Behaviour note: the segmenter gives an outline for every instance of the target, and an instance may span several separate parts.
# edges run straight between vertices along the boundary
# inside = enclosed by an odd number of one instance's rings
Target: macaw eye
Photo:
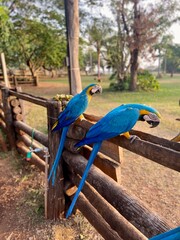
[[[151,128],[153,128],[159,125],[160,121],[160,120],[157,115],[153,113],[149,113],[148,115],[144,115],[143,118],[147,123],[151,125]]]

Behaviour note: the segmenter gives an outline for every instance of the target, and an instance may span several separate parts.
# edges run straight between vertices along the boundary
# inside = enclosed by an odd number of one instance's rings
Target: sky
[[[172,33],[174,37],[173,42],[175,43],[179,43],[180,45],[180,23],[178,24],[177,22],[175,25],[174,23],[172,27],[171,27],[169,31],[171,32],[169,33]]]

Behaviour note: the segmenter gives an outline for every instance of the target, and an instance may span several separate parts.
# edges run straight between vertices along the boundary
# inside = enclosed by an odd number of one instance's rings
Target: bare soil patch
[[[30,167],[25,161],[11,153],[0,155],[0,227],[0,239],[3,240],[68,240],[89,239],[102,240],[102,238],[83,216],[79,212],[74,216],[67,220],[63,219],[56,221],[45,220],[44,215],[44,198],[43,194],[44,174],[40,172],[33,166]]]

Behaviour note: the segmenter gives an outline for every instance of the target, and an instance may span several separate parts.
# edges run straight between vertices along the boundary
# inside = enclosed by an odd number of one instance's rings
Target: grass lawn
[[[176,121],[176,118],[180,117],[180,109],[179,105],[180,93],[180,75],[178,75],[173,78],[167,76],[159,80],[160,84],[160,88],[158,91],[140,92],[125,92],[109,91],[109,84],[110,82],[107,77],[103,77],[102,83],[101,84],[104,92],[100,95],[95,95],[92,100],[87,110],[88,113],[100,116],[105,114],[112,109],[123,103],[127,103],[131,102],[142,103],[147,104],[155,108],[160,112],[162,116],[161,125],[157,129],[160,131],[154,131],[154,133],[166,138],[172,138],[175,134],[179,132],[180,126],[180,122]],[[44,80],[40,81],[40,87],[23,86],[23,91],[48,98],[50,98],[58,94],[64,93],[68,94],[69,90],[68,81],[65,77],[61,79],[54,79]],[[43,108],[34,105],[27,113],[27,121],[32,124],[39,129],[45,131],[46,119],[45,114],[46,114],[45,110],[40,110]],[[83,88],[89,84],[95,82],[94,77],[90,76],[82,76],[82,84]],[[33,117],[38,110],[39,124]],[[33,121],[35,121],[36,126],[34,125]]]

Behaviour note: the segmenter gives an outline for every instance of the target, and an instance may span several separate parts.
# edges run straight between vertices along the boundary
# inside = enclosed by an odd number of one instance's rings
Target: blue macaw
[[[68,103],[65,109],[59,114],[58,119],[55,123],[52,128],[52,131],[56,131],[60,129],[62,129],[61,139],[60,142],[56,156],[48,178],[48,182],[51,178],[53,173],[52,186],[53,184],[54,186],[57,167],[59,163],[62,153],[64,146],[64,144],[69,126],[79,118],[82,119],[83,117],[83,113],[87,108],[90,101],[93,95],[93,94],[97,93],[102,92],[102,89],[100,85],[96,84],[91,84],[85,88],[82,92],[74,96]]]
[[[78,148],[87,144],[93,144],[93,149],[90,156],[86,167],[81,180],[78,188],[76,192],[69,208],[66,215],[67,219],[71,214],[79,194],[83,187],[88,174],[90,168],[100,148],[103,141],[108,139],[119,135],[123,135],[132,142],[137,136],[132,136],[128,133],[131,130],[138,120],[145,121],[149,123],[153,127],[158,126],[159,122],[160,115],[158,111],[151,107],[141,104],[124,104],[112,110],[99,121],[89,129],[84,139],[83,139],[74,146]]]
[[[176,227],[178,228],[175,228],[161,234],[155,236],[149,239],[150,240],[180,240],[180,227]]]

